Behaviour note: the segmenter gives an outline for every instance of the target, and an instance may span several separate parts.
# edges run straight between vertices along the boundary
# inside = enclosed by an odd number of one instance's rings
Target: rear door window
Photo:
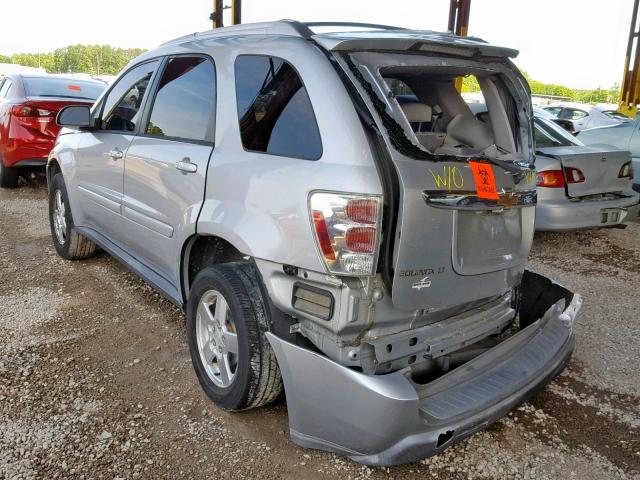
[[[571,135],[553,121],[536,116],[534,119],[534,130],[535,144],[536,148],[540,148],[566,146],[573,146],[582,145],[582,143],[576,138]]]
[[[315,160],[321,157],[322,151],[321,139],[314,112],[306,89],[300,77],[291,64],[277,57],[254,55],[243,55],[236,58],[235,69],[236,99],[242,143],[245,149],[270,154],[310,160]]]
[[[142,103],[152,75],[158,64],[157,60],[136,66],[123,76],[113,87],[105,99],[103,107],[100,125],[103,130],[124,131],[133,132],[139,119]]]
[[[577,109],[575,109],[565,108],[560,115],[559,118],[563,119],[574,120],[578,120],[583,118],[587,116],[588,114],[587,112]]]
[[[197,141],[213,140],[212,132],[215,115],[215,70],[212,62],[202,57],[174,57],[169,60],[160,80],[146,131],[147,135]]]

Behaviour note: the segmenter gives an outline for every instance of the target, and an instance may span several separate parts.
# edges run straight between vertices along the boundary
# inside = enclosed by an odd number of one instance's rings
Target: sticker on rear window
[[[81,87],[77,85],[69,85],[66,87],[70,90],[77,91],[81,91]]]
[[[497,200],[499,198],[497,192],[495,179],[493,170],[491,165],[484,163],[470,161],[469,164],[472,170],[475,182],[476,183],[477,197],[480,198]]]

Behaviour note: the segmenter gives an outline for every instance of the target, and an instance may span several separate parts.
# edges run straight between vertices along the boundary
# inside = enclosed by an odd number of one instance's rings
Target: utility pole
[[[638,17],[640,0],[635,0],[633,7],[627,47],[625,61],[619,108],[619,111],[634,118],[637,113],[637,107],[640,102],[640,26],[638,26]]]
[[[237,25],[241,23],[241,4],[242,0],[232,0],[232,24]]]
[[[471,0],[450,0],[450,7],[448,25],[448,31],[453,34],[461,36],[467,36],[468,30],[470,12]],[[455,79],[455,86],[459,93],[462,89],[462,76]]]
[[[212,25],[214,29],[223,27],[223,10],[231,8],[232,11],[231,20],[232,25],[236,25],[241,23],[241,4],[242,0],[231,0],[231,6],[223,6],[223,0],[213,0],[213,11],[210,15],[209,19],[212,21]]]
[[[213,0],[213,11],[209,17],[212,22],[214,28],[223,28],[223,0]]]
[[[468,30],[470,12],[471,0],[450,0],[450,6],[448,28],[448,32],[461,36],[467,36]]]

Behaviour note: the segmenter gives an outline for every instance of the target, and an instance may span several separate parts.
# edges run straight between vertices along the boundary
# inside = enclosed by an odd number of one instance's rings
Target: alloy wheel
[[[198,349],[203,366],[209,378],[218,386],[224,388],[229,387],[235,378],[238,364],[238,343],[236,330],[227,301],[221,293],[215,290],[208,290],[202,296],[199,302],[196,314],[196,337]]]
[[[65,244],[67,231],[66,208],[61,190],[56,190],[54,194],[54,203],[53,216],[54,230],[58,241],[61,245]]]

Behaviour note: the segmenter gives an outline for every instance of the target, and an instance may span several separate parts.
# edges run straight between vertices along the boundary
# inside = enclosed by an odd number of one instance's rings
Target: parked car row
[[[224,410],[239,411],[264,405],[286,391],[291,439],[301,446],[338,452],[367,465],[390,465],[418,460],[440,451],[500,418],[562,372],[575,347],[574,323],[582,297],[525,268],[535,229],[536,200],[546,185],[536,185],[535,142],[550,162],[544,168],[564,184],[558,208],[569,209],[591,195],[621,212],[626,207],[608,198],[612,190],[639,199],[627,186],[631,172],[627,153],[609,152],[600,166],[600,151],[578,145],[551,122],[537,121],[533,131],[530,95],[524,79],[510,59],[518,53],[472,37],[358,24],[356,32],[315,33],[312,24],[283,21],[235,26],[175,39],[133,60],[92,106],[77,103],[61,109],[56,120],[62,128],[46,162],[52,241],[59,256],[69,260],[88,258],[100,247],[135,272],[186,312],[189,350],[196,375],[208,397]],[[486,101],[484,115],[474,114],[455,87],[458,77],[474,74]],[[396,96],[389,85],[401,83],[410,96]],[[622,221],[611,214],[600,226]],[[612,168],[625,174],[609,179]]]
[[[17,185],[19,175],[44,169],[49,154],[60,130],[55,121],[57,113],[66,105],[92,105],[105,88],[104,82],[55,75],[37,74],[11,74],[0,78],[0,187],[11,188]]]

